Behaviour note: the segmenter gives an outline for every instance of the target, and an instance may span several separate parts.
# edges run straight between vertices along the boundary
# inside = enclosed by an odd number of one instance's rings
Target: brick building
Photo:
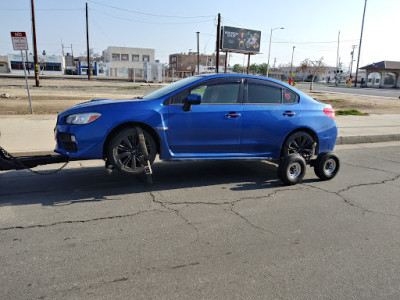
[[[190,52],[188,53],[181,53],[173,54],[169,55],[169,68],[170,76],[174,75],[176,77],[182,78],[192,76],[196,74],[197,66],[197,52]],[[199,56],[200,60],[200,70],[214,68],[215,71],[216,59],[216,54],[210,55],[206,55],[202,54]],[[220,55],[219,70],[223,69],[225,63],[226,55]]]

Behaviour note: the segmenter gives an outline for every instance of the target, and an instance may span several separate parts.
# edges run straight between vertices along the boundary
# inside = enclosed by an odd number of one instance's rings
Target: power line
[[[64,8],[52,8],[36,9],[35,7],[35,11],[79,11],[77,10],[81,11],[84,9],[74,8],[76,9]],[[0,11],[30,11],[30,9],[18,8],[12,8],[8,9],[0,9]]]
[[[315,44],[332,43],[337,43],[337,41],[328,41],[312,42],[303,42],[287,41],[277,41],[272,43],[279,43],[284,44],[288,43],[293,44],[293,43],[298,44]],[[341,42],[353,42],[358,40],[341,40]]]
[[[213,19],[203,20],[204,21],[186,22],[150,22],[134,20],[133,19],[121,17],[109,14],[96,9],[91,8],[91,10],[95,11],[101,14],[106,15],[110,17],[122,20],[138,23],[144,24],[148,24],[167,25],[175,25],[188,24],[203,23],[213,21]]]
[[[144,15],[148,16],[157,17],[177,18],[205,18],[214,17],[212,16],[185,16],[167,15],[153,14],[135,11],[122,8],[105,4],[97,2],[92,0],[88,0],[89,2],[106,7],[116,9],[118,10],[136,14]]]

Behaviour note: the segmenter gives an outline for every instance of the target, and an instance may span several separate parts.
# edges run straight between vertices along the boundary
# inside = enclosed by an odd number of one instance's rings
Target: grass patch
[[[319,100],[317,101],[324,102],[331,102],[335,103],[344,102],[344,100],[342,99],[322,99],[324,100]]]
[[[133,90],[140,89],[140,86],[130,86],[126,87],[119,87],[118,90]]]
[[[362,116],[366,116],[370,114],[366,113],[363,113],[355,109],[351,109],[349,110],[340,110],[336,111],[336,115],[351,115]]]

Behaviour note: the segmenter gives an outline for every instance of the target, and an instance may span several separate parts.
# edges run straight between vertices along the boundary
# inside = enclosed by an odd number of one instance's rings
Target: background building
[[[105,76],[116,77],[124,77],[129,78],[133,71],[136,77],[143,77],[143,62],[155,62],[155,49],[140,48],[118,47],[111,46],[102,52],[102,61],[109,64],[109,69],[105,71]]]
[[[0,55],[0,73],[8,73],[10,71],[8,65],[8,57],[4,55]]]
[[[169,68],[170,76],[181,78],[192,76],[196,74],[197,66],[197,52],[190,52],[186,54],[186,53],[173,54],[169,55]],[[213,69],[215,73],[216,58],[215,54],[211,55],[206,55],[202,54],[198,57],[200,57],[200,71],[205,70],[209,71]],[[226,55],[220,55],[219,71],[223,70],[225,63]]]
[[[63,75],[65,66],[65,60],[63,56],[49,55],[38,55],[38,62],[39,70],[40,74]],[[11,73],[24,73],[23,61],[21,54],[8,54],[8,64]],[[26,57],[25,60],[27,69],[28,69],[34,73],[34,68],[33,55],[28,55],[28,59],[26,63]]]

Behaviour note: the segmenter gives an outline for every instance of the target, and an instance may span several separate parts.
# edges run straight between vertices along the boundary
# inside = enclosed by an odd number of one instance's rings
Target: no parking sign
[[[12,42],[14,51],[15,50],[28,50],[28,44],[26,34],[25,32],[11,32]]]

